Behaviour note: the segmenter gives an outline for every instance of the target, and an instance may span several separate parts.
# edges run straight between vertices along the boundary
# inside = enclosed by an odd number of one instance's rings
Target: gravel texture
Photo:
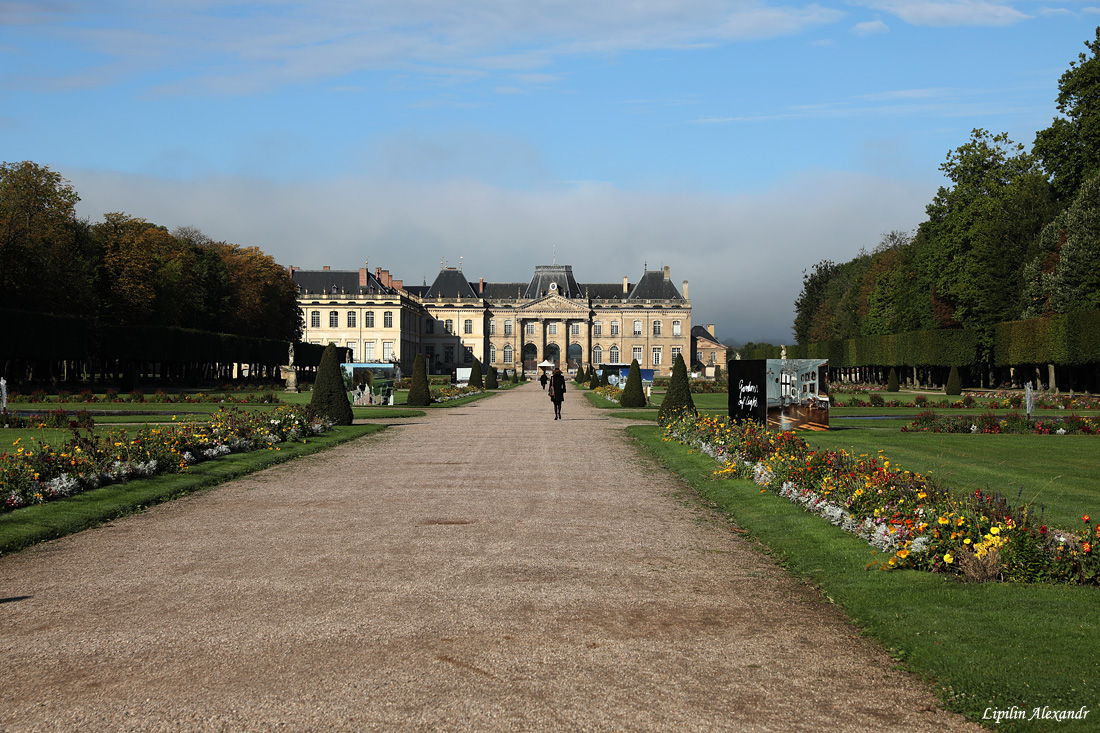
[[[4,663],[0,729],[145,731],[390,730],[960,731],[981,729],[938,709],[928,689],[897,669],[881,648],[858,634],[814,588],[787,573],[702,507],[678,480],[639,455],[616,422],[570,390],[559,422],[537,382],[466,406],[434,411],[373,436],[0,560],[0,656]]]

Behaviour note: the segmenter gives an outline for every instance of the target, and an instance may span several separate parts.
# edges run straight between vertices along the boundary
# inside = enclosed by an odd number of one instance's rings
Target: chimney
[[[323,267],[323,271],[328,271],[331,269],[330,266],[326,265],[324,266]]]
[[[687,279],[682,282],[682,292],[684,300],[690,300],[689,293],[689,283]]]
[[[627,294],[629,292],[628,289],[628,277],[624,275],[623,280],[623,294]]]
[[[292,278],[294,274],[294,273],[300,269],[301,268],[299,268],[295,266],[292,265],[288,266],[288,273]]]
[[[670,266],[666,265],[663,268],[664,278],[665,282],[670,280]]]
[[[716,336],[715,335],[715,324],[711,323],[706,325],[706,329],[711,336],[712,337]]]
[[[397,280],[391,279],[392,287],[398,290],[403,290],[403,280]]]
[[[483,294],[484,292],[484,280],[483,278],[479,278],[479,291],[478,289],[479,294]]]
[[[359,287],[366,287],[369,281],[369,277],[367,269],[365,267],[359,269]]]

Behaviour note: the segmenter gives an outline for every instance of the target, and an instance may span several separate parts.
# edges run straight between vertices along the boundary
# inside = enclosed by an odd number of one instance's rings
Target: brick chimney
[[[670,266],[666,265],[663,267],[664,279],[666,281],[670,281]]]
[[[689,283],[687,279],[682,282],[682,292],[684,300],[690,300],[689,293]]]
[[[369,277],[367,269],[365,267],[359,269],[359,287],[366,287],[369,281]]]
[[[479,294],[483,294],[484,292],[484,280],[483,278],[479,278],[479,291],[478,289]]]
[[[706,329],[711,336],[711,337],[715,337],[715,324],[711,323],[706,325]]]
[[[623,291],[622,289],[623,294],[627,294],[629,292],[628,287],[628,277],[624,275],[623,280]]]
[[[323,271],[328,271],[331,269],[330,266],[326,265],[322,267]]]
[[[403,290],[403,280],[393,279],[391,277],[392,288],[399,290]]]

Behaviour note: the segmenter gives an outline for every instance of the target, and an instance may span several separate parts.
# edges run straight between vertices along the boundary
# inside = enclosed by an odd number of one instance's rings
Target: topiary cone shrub
[[[633,359],[628,374],[627,380],[620,399],[620,406],[632,408],[646,407],[646,398],[642,387],[639,364],[636,359]]]
[[[678,354],[674,363],[669,384],[658,415],[658,420],[662,422],[672,420],[685,413],[697,414],[690,390],[690,384],[685,363],[682,356]]]
[[[962,386],[960,377],[958,371],[957,366],[952,365],[945,390],[945,395],[953,395],[957,396],[962,394]]]
[[[514,369],[513,370],[509,381],[513,384],[518,384],[519,382],[518,370]]]
[[[407,398],[407,405],[412,406],[427,406],[431,404],[432,399],[429,387],[424,359],[422,354],[418,354],[415,359],[414,364],[410,389]]]
[[[714,369],[714,379],[716,383],[722,383],[724,380],[721,365],[716,365]]]
[[[599,382],[599,386],[610,386],[609,375],[610,377],[610,369],[604,369],[600,378]]]
[[[469,383],[470,387],[484,388],[484,383],[481,364],[479,360],[475,358],[473,361]]]
[[[337,350],[334,345],[330,344],[324,350],[318,367],[316,379],[313,389],[310,406],[317,415],[328,418],[338,425],[351,425],[353,418],[353,411],[345,389],[345,384]]]
[[[892,366],[889,372],[887,386],[887,392],[899,392],[900,388],[896,371]]]
[[[485,388],[488,390],[496,390],[498,387],[497,371],[495,367],[489,366],[485,381]]]

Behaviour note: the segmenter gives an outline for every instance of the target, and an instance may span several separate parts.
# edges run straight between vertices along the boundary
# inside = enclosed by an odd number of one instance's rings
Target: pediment
[[[550,294],[522,305],[516,309],[519,313],[526,314],[544,313],[573,315],[586,317],[590,311],[587,304],[581,305],[574,301],[555,294]]]

